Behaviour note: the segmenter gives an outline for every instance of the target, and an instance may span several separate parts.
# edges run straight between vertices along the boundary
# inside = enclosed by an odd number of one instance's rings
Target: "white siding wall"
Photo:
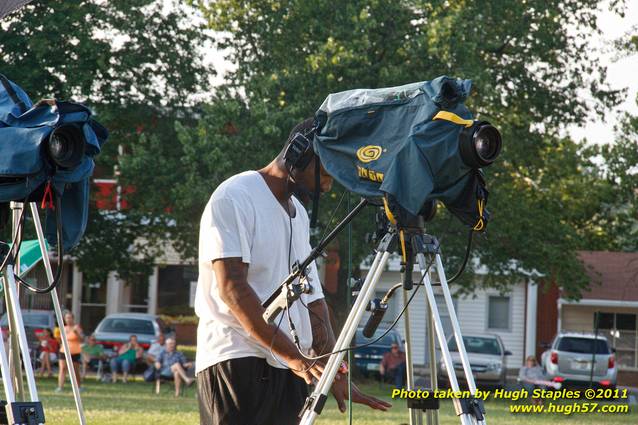
[[[525,312],[525,284],[519,284],[512,288],[511,292],[504,296],[510,296],[510,328],[506,330],[487,330],[488,296],[493,295],[499,296],[498,290],[478,290],[475,294],[475,299],[471,296],[462,298],[456,300],[456,311],[463,334],[482,333],[488,333],[495,334],[500,336],[507,350],[511,351],[513,355],[508,357],[508,368],[518,368],[523,362],[524,354]],[[425,313],[425,291],[421,288],[410,305],[410,313],[411,333],[414,363],[421,366],[426,364],[427,343]],[[392,300],[394,304],[384,318],[384,322],[379,328],[387,327],[400,311],[403,305],[402,290],[394,295]],[[381,280],[376,289],[377,292],[388,289],[396,283],[400,282],[400,273],[396,271],[385,271],[382,275]],[[402,318],[396,328],[401,334],[405,336],[403,319]],[[448,313],[443,302],[438,306],[443,315]],[[366,323],[369,313],[365,313],[361,326]],[[414,278],[415,283],[421,278],[416,272]],[[439,294],[440,290],[434,286],[435,293]]]
[[[490,295],[499,296],[498,291],[489,289],[487,290],[480,290],[475,293],[475,299],[471,296],[462,298],[458,300],[457,314],[461,325],[461,329],[464,334],[477,333],[487,333],[499,335],[506,349],[512,352],[512,356],[507,357],[508,368],[519,368],[523,363],[524,356],[525,312],[525,284],[518,284],[512,288],[510,293],[504,295],[510,297],[510,326],[508,330],[494,330],[488,329],[488,299]]]

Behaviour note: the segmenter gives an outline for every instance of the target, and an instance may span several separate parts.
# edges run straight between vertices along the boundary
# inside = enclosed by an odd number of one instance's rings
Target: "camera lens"
[[[494,161],[500,152],[501,142],[501,138],[499,133],[495,128],[490,125],[483,125],[478,128],[474,134],[474,144],[477,155],[484,161],[490,163]]]
[[[498,156],[501,150],[502,140],[498,130],[487,122],[475,122],[473,125],[462,130],[459,136],[459,149],[463,162],[470,167],[475,168],[479,168],[490,165]]]
[[[54,164],[63,169],[68,169],[77,167],[80,163],[84,154],[85,143],[83,135],[81,131],[77,126],[67,125],[56,128],[50,135],[48,143],[48,149],[49,155]]]

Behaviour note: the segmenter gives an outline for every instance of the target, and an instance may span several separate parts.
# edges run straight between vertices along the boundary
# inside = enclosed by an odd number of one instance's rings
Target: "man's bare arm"
[[[336,342],[333,330],[330,321],[328,308],[324,298],[312,302],[308,306],[311,312],[309,313],[313,336],[313,343],[312,347],[316,354],[320,355],[331,352]],[[327,358],[322,360],[325,364]]]
[[[240,258],[226,258],[213,261],[213,269],[215,273],[221,299],[229,307],[230,311],[247,333],[253,337],[263,346],[270,349],[272,343],[273,352],[289,365],[291,369],[309,383],[313,376],[319,379],[322,368],[317,365],[311,366],[300,354],[292,342],[281,330],[277,331],[276,326],[266,323],[262,317],[264,310],[259,299],[247,281],[248,264],[242,262]]]

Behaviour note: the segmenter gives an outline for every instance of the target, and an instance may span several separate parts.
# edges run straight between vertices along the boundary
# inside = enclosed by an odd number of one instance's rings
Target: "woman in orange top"
[[[81,385],[80,372],[80,365],[82,349],[81,347],[84,336],[81,327],[74,322],[74,317],[72,313],[67,310],[64,315],[65,329],[74,369],[78,384]],[[65,381],[66,365],[66,358],[64,352],[64,347],[62,343],[60,350],[61,354],[59,360],[59,369],[58,386],[55,391],[57,392],[61,392]]]

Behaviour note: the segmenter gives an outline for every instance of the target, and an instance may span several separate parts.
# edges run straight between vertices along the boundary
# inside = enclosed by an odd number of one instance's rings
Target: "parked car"
[[[506,350],[501,339],[498,335],[490,334],[472,334],[463,336],[463,342],[465,346],[473,375],[477,385],[482,386],[493,386],[504,387],[506,382],[507,360],[507,356],[512,354],[510,351]],[[455,338],[451,336],[448,340],[448,346],[454,366],[455,374],[459,380],[459,385],[465,385],[465,377]],[[438,374],[438,379],[441,385],[449,385],[449,380],[446,366],[441,356],[439,361]]]
[[[148,349],[151,343],[157,338],[160,333],[164,333],[167,337],[172,336],[172,329],[168,328],[158,316],[149,314],[139,313],[115,313],[107,316],[99,323],[95,331],[96,341],[105,347],[105,354],[109,355],[116,351],[120,346],[128,341],[131,335],[136,335],[140,344],[144,349]]]
[[[388,334],[372,345],[361,348],[355,350],[353,355],[355,364],[358,369],[364,376],[375,375],[379,375],[380,365],[384,354],[391,351],[391,346],[395,343],[402,347],[403,345],[401,334],[396,329],[392,329]],[[355,345],[362,345],[373,341],[384,333],[388,329],[377,329],[372,338],[366,338],[363,334],[363,327],[357,329],[353,343]]]
[[[27,340],[30,350],[36,350],[39,346],[40,342],[37,338],[37,334],[44,329],[49,329],[53,332],[56,325],[55,313],[53,311],[43,310],[21,310],[26,333]],[[4,337],[7,337],[9,328],[7,312],[5,312],[0,319],[0,327]]]
[[[541,363],[549,379],[560,382],[565,386],[589,386],[593,362],[593,384],[600,387],[615,388],[617,380],[617,369],[614,351],[609,345],[607,339],[603,336],[585,333],[574,333],[565,332],[557,334],[550,347],[541,355]]]
[[[21,310],[24,324],[25,326],[36,327],[42,329],[48,328],[48,329],[52,330],[56,327],[56,323],[54,311],[42,310]],[[8,317],[5,311],[0,320],[0,327],[4,328],[8,328]]]

